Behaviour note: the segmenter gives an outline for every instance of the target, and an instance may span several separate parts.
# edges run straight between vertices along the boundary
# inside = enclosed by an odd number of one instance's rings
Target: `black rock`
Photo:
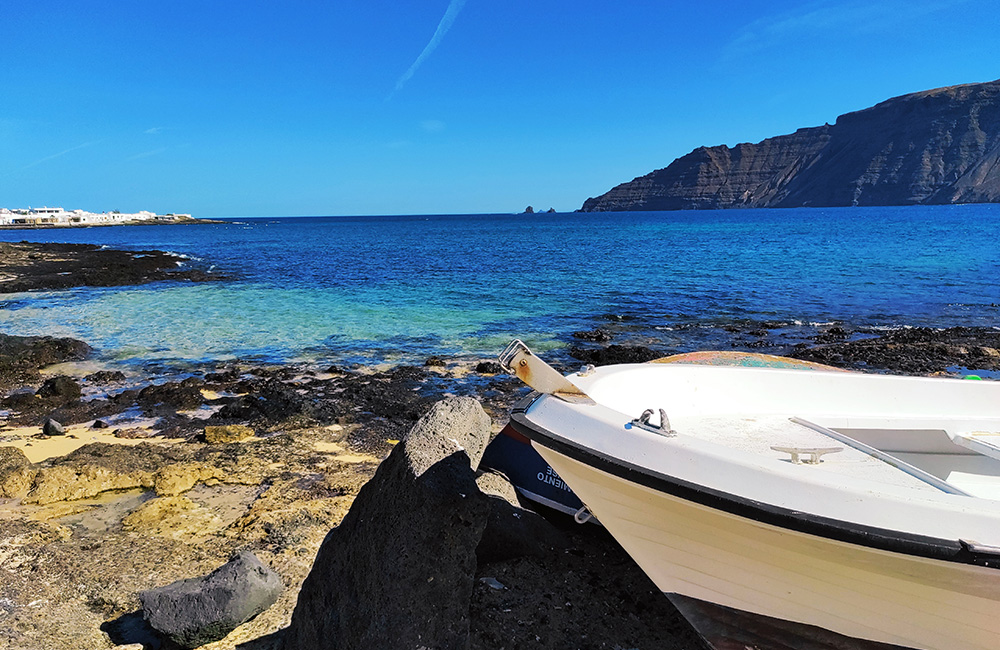
[[[120,371],[99,371],[83,377],[88,383],[103,384],[126,381],[126,375]]]
[[[102,429],[109,428],[109,424],[102,420],[98,419],[92,424],[92,428],[97,429]]]
[[[443,367],[447,365],[444,359],[438,356],[432,356],[427,359],[424,363],[424,367]]]
[[[172,382],[168,382],[161,385],[151,385],[144,388],[138,393],[137,401],[143,406],[147,408],[164,405],[180,410],[188,410],[197,408],[206,400],[196,385]]]
[[[276,601],[283,588],[281,578],[269,568],[263,565],[252,553],[245,551],[206,576],[183,580],[161,587],[139,593],[144,617],[152,627],[183,648],[193,648],[222,639],[237,627],[265,610]]]
[[[611,345],[606,348],[589,349],[574,347],[569,351],[571,356],[582,361],[598,366],[626,363],[643,363],[665,356],[645,346],[633,346]]]
[[[505,372],[502,366],[496,361],[480,361],[475,368],[475,372],[482,374],[500,374]]]
[[[42,434],[49,436],[65,435],[65,429],[62,424],[53,419],[49,418],[44,422],[42,429]]]
[[[57,398],[62,401],[71,401],[77,399],[81,396],[81,389],[78,383],[73,378],[65,376],[58,376],[47,379],[38,390],[36,394],[44,399]]]
[[[311,401],[277,379],[270,379],[251,394],[241,396],[222,407],[216,415],[218,419],[232,419],[276,422],[300,415],[309,415],[315,410]]]
[[[488,504],[476,484],[472,465],[476,465],[489,438],[490,419],[472,398],[451,398],[438,403],[414,427],[409,436],[395,448],[360,492],[340,525],[329,532],[301,589],[284,642],[285,649],[438,648],[469,648],[469,609],[476,569],[476,549],[486,525]]]

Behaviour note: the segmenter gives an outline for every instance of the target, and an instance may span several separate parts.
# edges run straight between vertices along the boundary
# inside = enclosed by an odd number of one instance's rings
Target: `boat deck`
[[[847,479],[859,479],[928,492],[955,491],[961,493],[959,488],[950,489],[945,481],[914,468],[916,475],[899,468],[907,464],[895,459],[883,460],[828,435],[790,417],[773,415],[743,417],[729,416],[704,417],[700,416],[680,416],[670,419],[673,429],[683,435],[688,435],[738,451],[769,459],[792,463],[792,453],[773,449],[840,449],[836,452],[823,454],[817,464],[802,463],[811,470],[838,474]],[[810,456],[803,451],[799,459],[806,459]]]

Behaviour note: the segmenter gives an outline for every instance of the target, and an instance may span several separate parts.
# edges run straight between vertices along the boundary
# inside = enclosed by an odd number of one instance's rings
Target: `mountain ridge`
[[[757,142],[699,147],[664,167],[614,187],[604,194],[585,200],[581,211],[667,210],[784,207],[833,207],[867,205],[903,205],[1000,202],[1000,80],[988,82],[956,85],[902,95],[838,117],[833,125],[807,127]]]

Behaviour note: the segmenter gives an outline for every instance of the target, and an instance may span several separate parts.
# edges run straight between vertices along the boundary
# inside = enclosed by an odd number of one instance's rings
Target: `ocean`
[[[125,226],[0,232],[0,241],[49,241],[90,243],[125,249],[162,249],[182,255],[184,264],[225,273],[231,280],[211,283],[165,282],[136,287],[92,288],[0,295],[0,333],[69,336],[89,342],[106,361],[127,364],[185,364],[223,361],[349,363],[421,362],[430,356],[491,359],[515,336],[557,359],[578,343],[572,333],[600,328],[613,333],[615,343],[648,345],[667,354],[702,349],[747,349],[778,354],[833,324],[867,332],[899,327],[998,326],[1000,319],[1000,205],[653,212],[359,217],[233,218],[217,224],[174,226]]]

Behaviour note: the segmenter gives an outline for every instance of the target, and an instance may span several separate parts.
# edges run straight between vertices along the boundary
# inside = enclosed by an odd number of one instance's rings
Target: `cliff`
[[[622,184],[584,203],[582,211],[660,210],[824,206],[893,205],[1000,202],[1000,80],[991,82],[947,87],[893,98],[866,109],[840,116],[835,124],[803,129],[759,142],[698,148],[663,168]]]

